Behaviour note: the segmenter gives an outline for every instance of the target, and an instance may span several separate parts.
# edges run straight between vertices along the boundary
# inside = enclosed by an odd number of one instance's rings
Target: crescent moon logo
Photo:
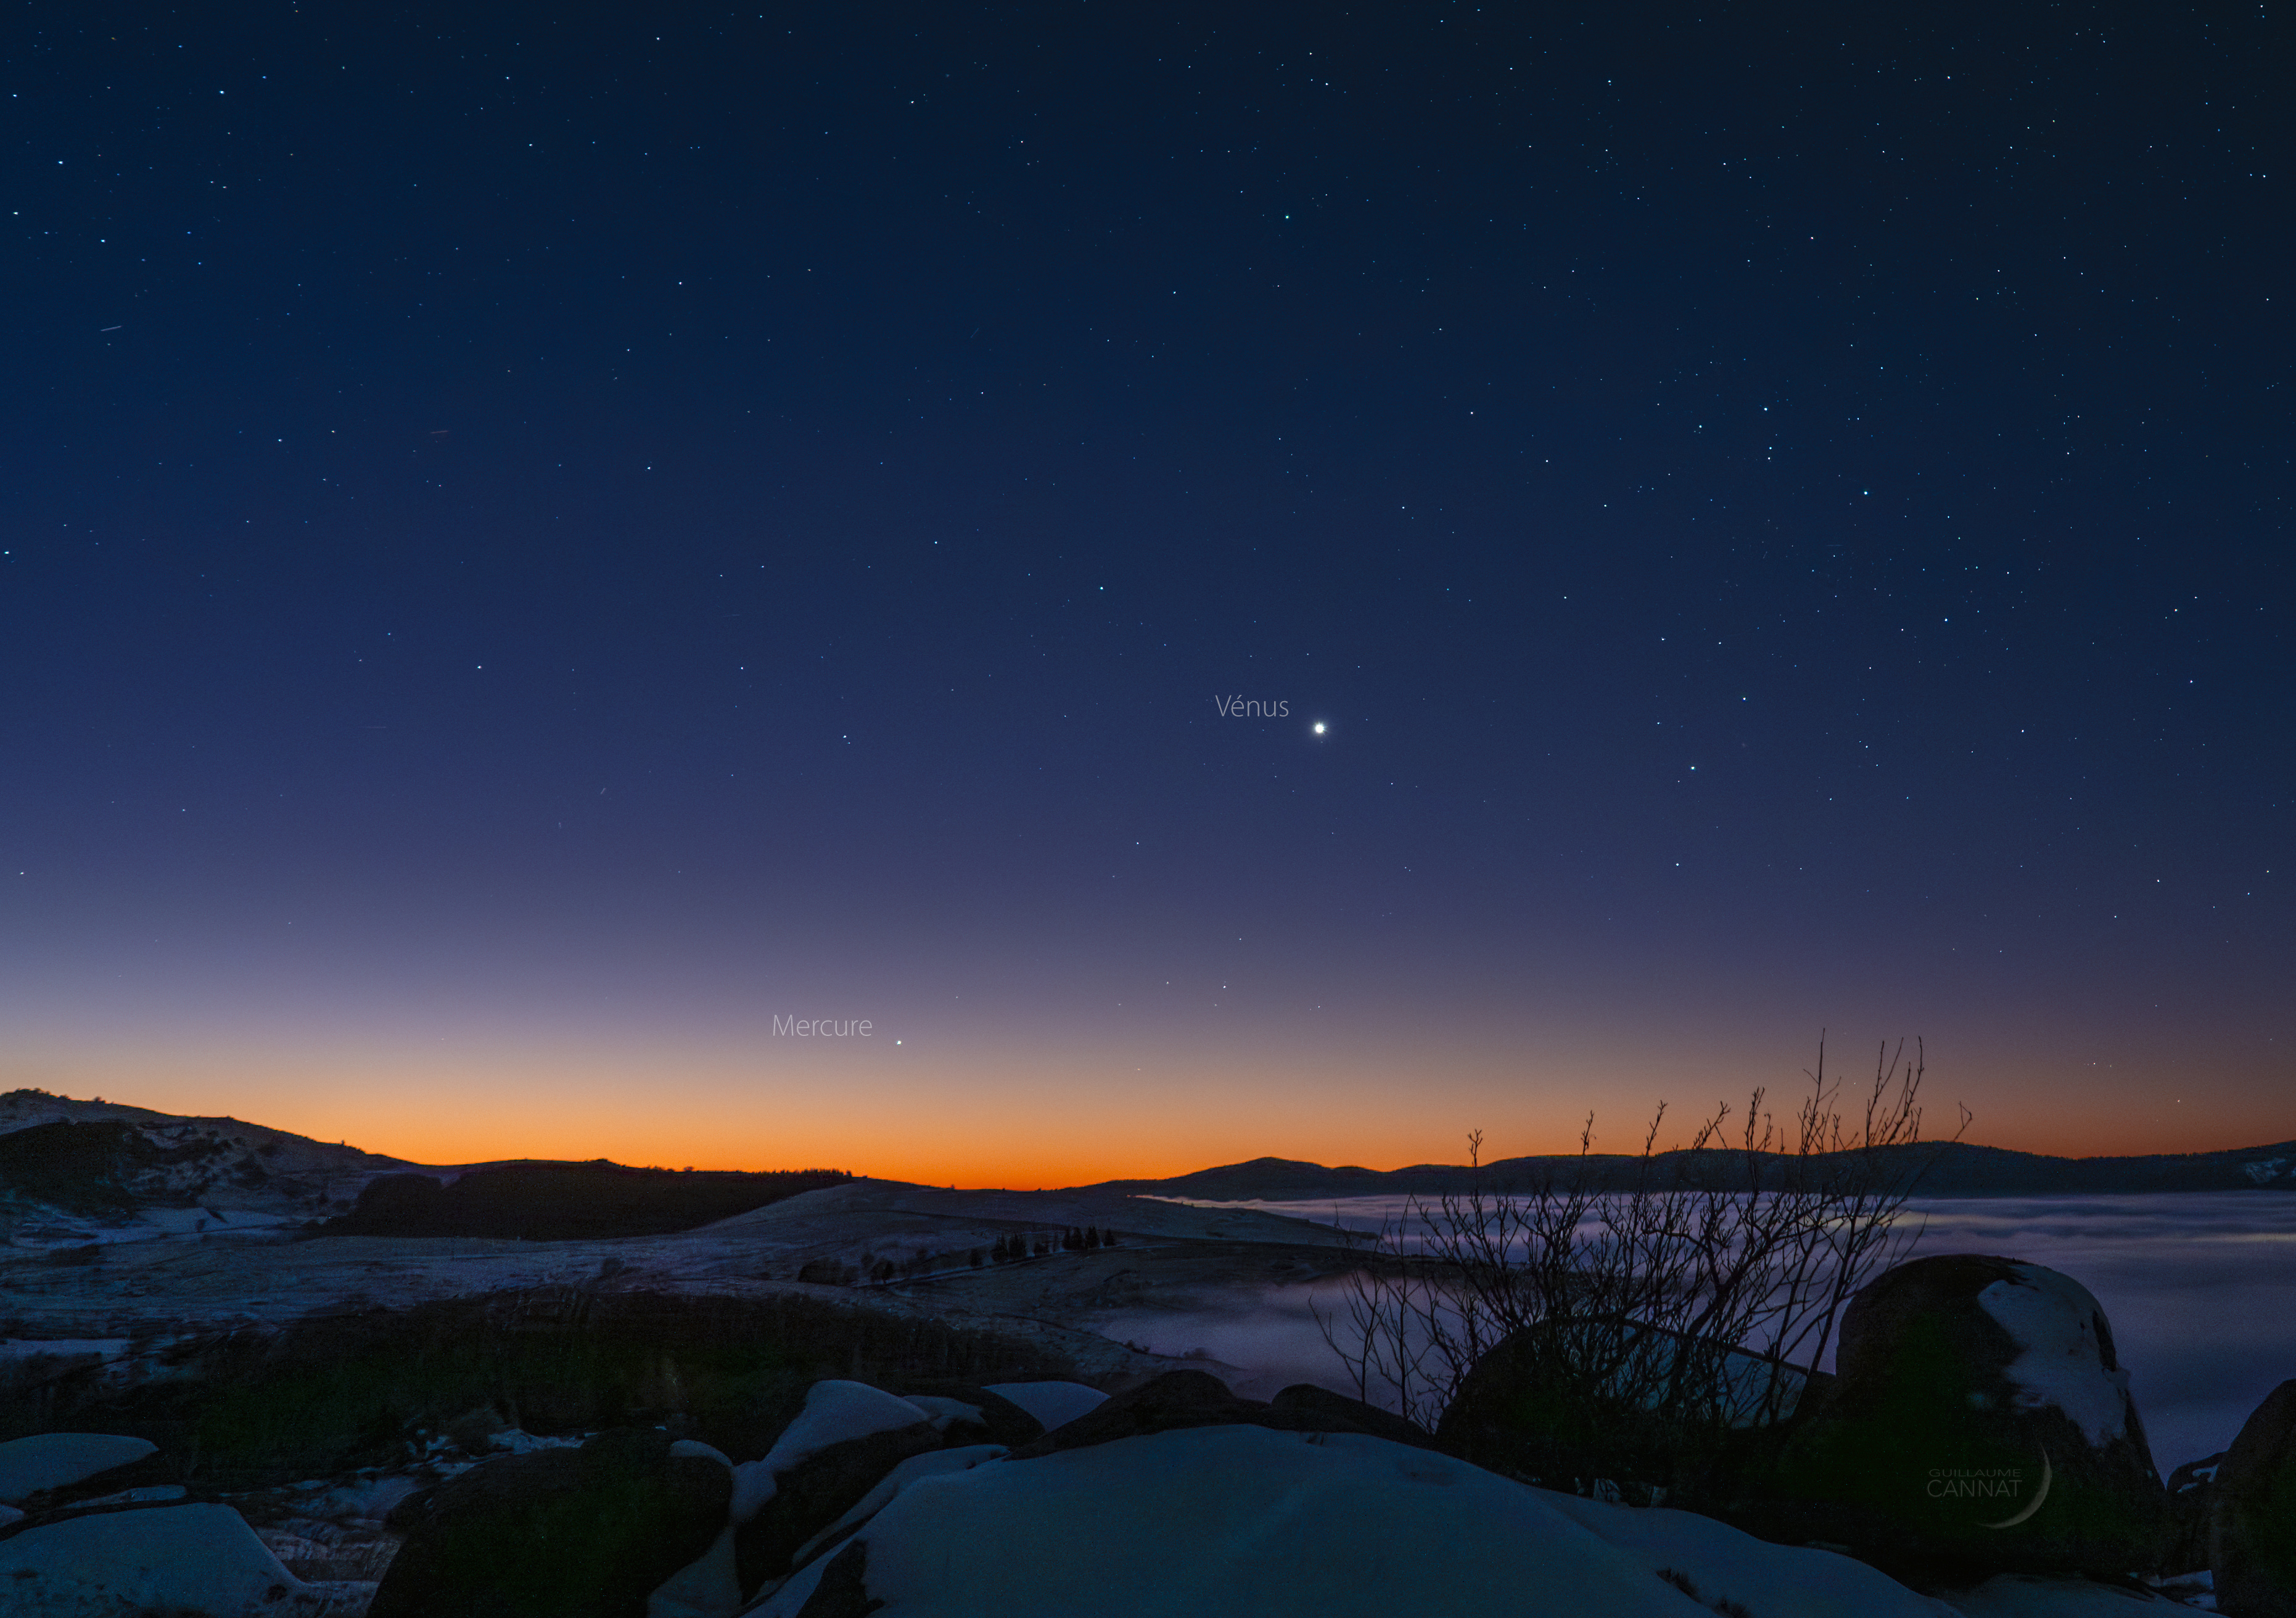
[[[2044,1448],[2041,1451],[2044,1467],[2043,1476],[2034,1499],[2021,1510],[2010,1517],[1998,1522],[1979,1524],[1989,1529],[2004,1529],[2019,1524],[2029,1519],[2038,1510],[2045,1500],[2050,1486],[2052,1475],[2049,1459]]]

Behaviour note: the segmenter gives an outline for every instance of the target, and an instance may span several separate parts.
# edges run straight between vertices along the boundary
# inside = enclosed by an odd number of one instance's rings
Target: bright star
[[[1325,723],[1318,722],[1313,725],[1313,733],[1319,735],[1324,734],[1326,728]]]

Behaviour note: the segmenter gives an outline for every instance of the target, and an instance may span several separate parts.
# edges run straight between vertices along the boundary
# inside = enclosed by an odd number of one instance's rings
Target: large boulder
[[[925,1410],[952,1446],[988,1442],[1014,1447],[1032,1441],[1045,1431],[1047,1424],[1016,1401],[995,1391],[970,1384],[944,1380],[926,1380],[906,1383],[897,1390],[904,1399]]]
[[[2296,1379],[2281,1383],[2248,1419],[2216,1469],[2210,1519],[2210,1559],[2218,1610],[2237,1618],[2296,1618]]]
[[[2061,1273],[2005,1257],[1954,1254],[1918,1259],[1883,1272],[1852,1299],[1842,1319],[1834,1385],[1786,1445],[1771,1484],[1782,1498],[1764,1532],[1849,1545],[1876,1563],[1941,1583],[1975,1583],[1995,1573],[2075,1572],[2113,1577],[2156,1570],[2166,1548],[2168,1502],[2103,1312],[2087,1289]]]
[[[116,1618],[124,1614],[164,1614],[172,1618],[316,1618],[328,1606],[325,1597],[293,1577],[233,1508],[203,1503],[94,1513],[21,1531],[0,1543],[0,1611],[53,1618]]]
[[[1957,1614],[1855,1561],[1826,1551],[1765,1543],[1718,1522],[1682,1512],[1611,1506],[1531,1489],[1442,1454],[1359,1434],[1275,1431],[1248,1423],[1162,1431],[920,1479],[884,1507],[840,1550],[816,1558],[749,1614],[749,1618],[859,1618],[874,1610],[911,1618],[981,1618],[981,1614],[1087,1614],[1097,1618],[1322,1618],[1333,1614],[1409,1614],[1414,1618],[1490,1618],[1490,1614],[1568,1614],[1573,1618],[1712,1618],[1716,1612],[1805,1618],[1957,1618]]]
[[[963,1471],[1004,1457],[1010,1452],[1002,1445],[986,1444],[922,1452],[900,1462],[844,1514],[799,1548],[791,1557],[791,1567],[801,1568],[821,1555],[834,1550],[907,1488],[924,1479]]]
[[[762,1459],[739,1466],[731,1510],[738,1582],[746,1597],[767,1581],[788,1575],[794,1554],[863,1500],[889,1474],[911,1457],[942,1449],[947,1441],[931,1411],[866,1384],[831,1378],[811,1385],[803,1408]]]
[[[0,1442],[0,1502],[19,1506],[36,1494],[58,1490],[152,1456],[157,1447],[146,1439],[108,1434],[52,1432]]]
[[[1340,1395],[1299,1385],[1285,1389],[1273,1403],[1241,1398],[1210,1373],[1185,1369],[1165,1372],[1014,1449],[1011,1459],[1025,1460],[1135,1437],[1190,1428],[1241,1425],[1301,1434],[1359,1433],[1431,1447],[1432,1440],[1401,1419]]]
[[[1270,1401],[1271,1410],[1310,1420],[1316,1430],[1361,1433],[1417,1448],[1438,1448],[1434,1437],[1403,1417],[1357,1399],[1310,1384],[1295,1384],[1280,1390]]]
[[[1575,1492],[1589,1492],[1606,1479],[1639,1504],[1669,1498],[1710,1509],[1734,1487],[1734,1479],[1763,1449],[1772,1417],[1791,1417],[1804,1401],[1807,1378],[1801,1369],[1718,1344],[1693,1344],[1677,1333],[1635,1323],[1593,1320],[1541,1323],[1513,1332],[1478,1360],[1454,1392],[1435,1432],[1444,1450],[1504,1475]],[[1673,1372],[1685,1355],[1692,1361],[1680,1369],[1699,1391],[1671,1410],[1658,1409],[1647,1390]]]
[[[944,1441],[928,1424],[888,1430],[829,1444],[775,1475],[776,1492],[753,1516],[736,1524],[734,1543],[738,1577],[742,1593],[751,1595],[768,1580],[786,1576],[798,1550],[864,1499],[882,1479],[912,1457],[940,1450]]]
[[[600,1434],[578,1449],[547,1450],[492,1460],[446,1483],[418,1512],[393,1517],[409,1534],[376,1589],[369,1618],[644,1618],[649,1591],[706,1552],[726,1526],[734,1479],[721,1458],[679,1452],[668,1434],[654,1429],[620,1428]]]

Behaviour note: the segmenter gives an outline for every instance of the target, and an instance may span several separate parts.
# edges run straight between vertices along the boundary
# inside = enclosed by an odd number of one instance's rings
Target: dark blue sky
[[[2182,1149],[2296,1134],[2291,1052],[2288,175],[2286,25],[2234,8],[1262,8],[1049,5],[659,12],[22,9],[8,40],[6,539],[0,541],[0,1079],[266,1121],[432,1157],[536,1151],[767,1163],[794,1139],[880,1173],[1156,1172],[1261,1152],[1378,1163],[1449,1156],[1477,1123],[1505,1150],[1556,1144],[1589,1105],[1615,1120],[1795,1076],[1818,1037],[1927,1036],[1936,1099],[1975,1110],[1974,1138],[2049,1150]],[[797,1045],[769,1028],[785,1012],[873,1019],[871,1044]],[[982,1145],[981,1110],[1031,1114],[1028,1147]],[[1228,695],[1289,706],[1278,721],[1222,717]]]

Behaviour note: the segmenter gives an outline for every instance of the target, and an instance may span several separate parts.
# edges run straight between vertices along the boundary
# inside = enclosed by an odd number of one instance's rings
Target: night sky
[[[1047,1186],[1274,1155],[1381,1166],[1564,1148],[1593,1107],[1601,1147],[1638,1146],[1649,1111],[1793,1090],[1819,1044],[1854,1073],[1886,1037],[1925,1040],[1932,1130],[1969,1107],[1972,1140],[2066,1154],[2217,1148],[2296,1136],[2291,319],[2288,26],[2259,6],[1021,6],[129,8],[39,0],[6,29],[5,437],[0,437],[0,1083],[247,1119],[430,1162],[539,1155]],[[870,1022],[867,1037],[775,1035],[775,1016]]]

